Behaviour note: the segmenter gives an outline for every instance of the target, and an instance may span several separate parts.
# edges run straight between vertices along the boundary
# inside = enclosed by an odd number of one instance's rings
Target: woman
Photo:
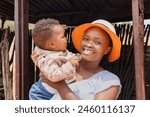
[[[80,64],[76,70],[77,70],[77,78],[75,82],[68,85],[67,85],[65,81],[61,81],[56,83],[51,82],[42,77],[42,81],[45,82],[54,88],[58,91],[58,94],[54,95],[52,99],[63,99],[70,100],[76,99],[74,100],[81,99],[92,99],[99,100],[106,99],[104,100],[113,99],[117,99],[121,89],[120,81],[118,77],[114,74],[108,71],[103,69],[99,64],[101,61],[104,55],[108,54],[108,62],[112,62],[118,59],[120,55],[121,43],[119,37],[115,34],[115,30],[113,26],[108,22],[104,20],[96,20],[95,22],[83,24],[75,28],[75,29],[72,34],[73,43],[76,49],[81,53],[82,57]]]

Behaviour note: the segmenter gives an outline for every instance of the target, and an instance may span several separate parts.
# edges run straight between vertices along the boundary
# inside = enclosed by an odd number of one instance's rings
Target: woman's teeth
[[[93,54],[93,51],[92,51],[88,49],[84,49],[83,52],[85,54]]]

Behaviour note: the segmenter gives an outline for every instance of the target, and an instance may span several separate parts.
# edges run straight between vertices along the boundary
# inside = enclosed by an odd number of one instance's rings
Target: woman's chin
[[[88,61],[93,61],[93,57],[89,55],[86,54],[82,54],[82,59]]]
[[[90,55],[82,54],[82,60],[90,62],[95,62],[96,61],[100,62],[99,57],[97,56]]]

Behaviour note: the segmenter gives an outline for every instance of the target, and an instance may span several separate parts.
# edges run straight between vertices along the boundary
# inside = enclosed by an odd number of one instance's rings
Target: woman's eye
[[[99,45],[102,44],[98,41],[95,41],[94,43],[95,45]]]
[[[83,41],[87,42],[89,39],[87,38],[83,38]]]

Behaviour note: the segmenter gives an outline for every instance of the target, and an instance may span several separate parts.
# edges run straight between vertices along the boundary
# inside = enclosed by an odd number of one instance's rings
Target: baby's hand
[[[76,56],[77,56],[79,61],[81,61],[82,57],[81,54],[77,53]]]
[[[76,68],[79,66],[79,57],[75,56],[74,55],[71,59],[70,57],[70,61],[73,67]]]

